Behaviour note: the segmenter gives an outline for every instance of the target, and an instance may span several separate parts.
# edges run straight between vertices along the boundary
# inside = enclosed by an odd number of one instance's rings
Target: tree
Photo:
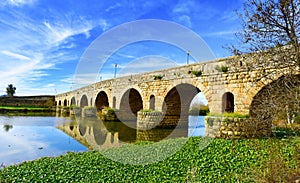
[[[242,31],[235,34],[238,39],[240,47],[232,46],[231,49],[235,54],[250,53],[263,51],[272,49],[272,48],[284,45],[290,45],[293,47],[293,51],[297,54],[297,58],[298,66],[300,62],[299,57],[299,46],[300,24],[300,0],[247,0],[244,4],[243,8],[243,12],[238,13],[239,16],[242,22]]]
[[[12,97],[15,93],[16,89],[17,88],[12,85],[14,84],[9,84],[7,88],[6,87],[6,92],[8,96]]]
[[[284,112],[286,122],[291,123],[300,115],[300,80],[299,76],[300,64],[299,38],[300,34],[300,0],[247,0],[243,6],[243,10],[237,13],[242,21],[242,30],[236,33],[236,37],[238,41],[238,45],[230,45],[229,48],[235,55],[241,55],[248,62],[244,67],[247,71],[268,70],[265,74],[261,74],[262,79],[273,81],[270,86],[264,87],[253,100],[250,110],[250,115],[261,120],[272,120],[278,118],[277,114]],[[272,76],[283,76],[276,81]],[[228,63],[235,65],[242,65],[238,63]],[[246,58],[251,56],[251,60]],[[271,71],[270,67],[275,68]]]

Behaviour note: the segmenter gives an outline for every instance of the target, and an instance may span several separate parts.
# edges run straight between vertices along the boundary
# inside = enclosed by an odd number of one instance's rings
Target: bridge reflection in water
[[[103,122],[98,118],[90,118],[74,117],[68,122],[56,127],[61,130],[81,143],[87,147],[91,150],[98,150],[105,149],[113,147],[118,147],[126,143],[130,143],[138,141],[159,141],[164,139],[180,137],[187,137],[188,135],[188,128],[164,129],[151,129],[142,131],[132,127],[136,126],[136,122]],[[190,131],[189,136],[191,136]]]

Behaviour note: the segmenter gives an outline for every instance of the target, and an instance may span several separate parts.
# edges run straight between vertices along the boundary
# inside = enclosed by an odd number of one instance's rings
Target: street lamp
[[[190,52],[189,50],[185,53],[187,53],[187,64],[189,64],[189,60]]]
[[[116,76],[117,68],[118,64],[115,64],[115,69],[114,78],[116,78]]]

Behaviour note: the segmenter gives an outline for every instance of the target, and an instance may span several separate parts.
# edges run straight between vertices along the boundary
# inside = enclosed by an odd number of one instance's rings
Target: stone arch
[[[76,105],[76,101],[75,97],[73,97],[72,96],[71,101],[70,105],[72,106],[75,106]]]
[[[67,106],[68,104],[68,102],[66,98],[64,101],[64,106]]]
[[[61,106],[61,100],[59,100],[58,105]]]
[[[118,116],[120,120],[121,117],[121,120],[136,120],[137,112],[142,109],[143,109],[143,102],[142,97],[138,90],[134,89],[135,88],[130,88],[122,95],[120,103],[120,113]]]
[[[153,95],[150,96],[149,105],[149,109],[151,110],[155,110],[155,96]]]
[[[226,112],[231,113],[235,112],[234,111],[234,107],[235,105],[234,102],[234,96],[231,92],[227,92],[223,94],[222,99],[222,113]]]
[[[298,115],[300,115],[300,87],[299,89],[300,83],[300,75],[290,75],[288,76],[281,76],[276,80],[265,86],[254,96],[250,106],[250,117],[263,121],[267,124],[272,125],[273,121],[279,112],[286,110],[286,108],[293,104],[292,108],[296,109],[296,114],[298,111]]]
[[[113,99],[113,103],[112,108],[116,108],[116,97],[114,95]]]
[[[165,115],[164,119],[163,120],[162,125],[174,127],[180,124],[180,125],[187,126],[188,124],[188,115],[191,102],[193,99],[200,91],[198,88],[193,85],[189,84],[179,84],[171,89],[167,94],[164,99],[163,110],[162,110]]]
[[[79,133],[82,137],[86,134],[87,130],[87,126],[85,125],[79,124],[78,127]]]
[[[80,102],[80,107],[82,108],[86,106],[88,106],[88,100],[86,95],[85,94],[81,97]]]
[[[180,80],[176,80],[172,81],[172,84],[168,84],[165,91],[166,91],[163,96],[164,96],[165,98],[169,91],[170,91],[175,87],[173,86],[177,86],[181,84],[184,84],[190,85],[196,87],[199,91],[203,93],[204,96],[208,102],[208,104],[212,104],[211,103],[213,99],[212,96],[212,90],[210,88],[203,84],[201,80],[193,80],[193,78],[189,78],[189,79],[184,82],[186,83],[182,83],[182,81]]]
[[[104,107],[109,107],[108,94],[107,96],[106,92],[102,91],[100,91],[97,95],[95,102],[95,106],[96,104],[97,111],[101,111]]]

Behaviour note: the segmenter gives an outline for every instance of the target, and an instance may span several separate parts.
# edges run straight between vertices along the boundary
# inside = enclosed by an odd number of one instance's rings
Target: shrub
[[[207,115],[209,116],[213,116],[222,117],[222,116],[226,117],[239,118],[249,118],[249,114],[245,114],[233,113],[226,113],[220,114],[208,113]]]
[[[226,66],[218,66],[218,64],[215,68],[217,71],[226,73],[227,71],[228,73],[228,67]]]
[[[164,77],[160,75],[159,75],[155,75],[154,78],[154,80],[160,80]]]
[[[50,107],[49,108],[54,106],[55,104],[56,103],[52,100],[47,100],[45,104],[46,107]]]
[[[202,71],[192,71],[191,73],[197,77],[201,76],[202,75]]]

